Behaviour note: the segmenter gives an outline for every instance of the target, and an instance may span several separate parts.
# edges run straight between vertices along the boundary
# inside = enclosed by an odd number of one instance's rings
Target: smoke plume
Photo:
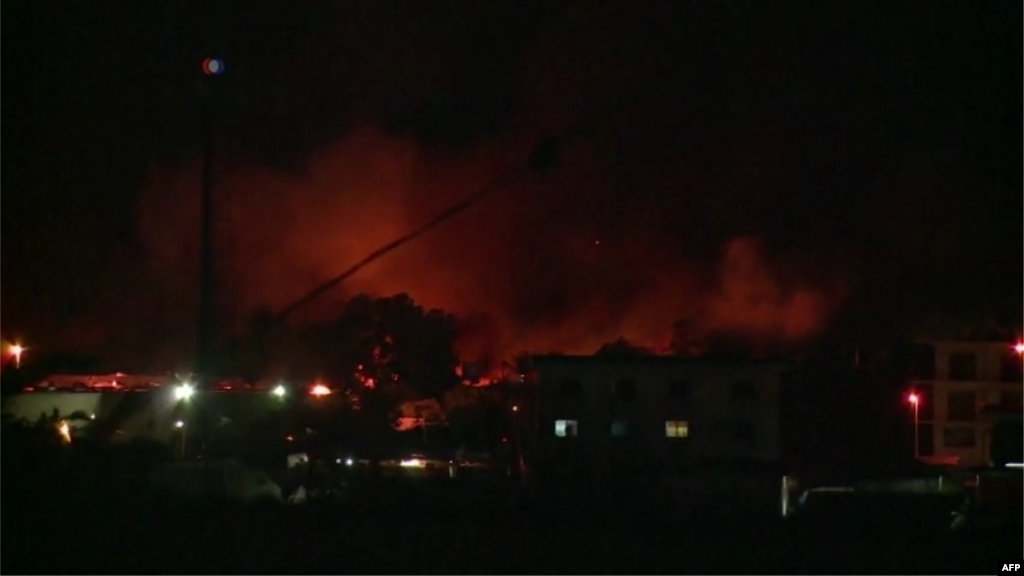
[[[657,231],[638,227],[623,233],[587,212],[576,186],[592,166],[570,159],[561,177],[504,191],[379,261],[297,315],[299,322],[323,319],[336,312],[346,297],[359,292],[382,296],[405,291],[423,306],[443,308],[463,318],[462,354],[473,357],[504,357],[521,351],[587,353],[620,336],[662,350],[669,342],[675,319],[694,318],[702,330],[782,340],[803,339],[820,330],[836,303],[836,292],[779,276],[757,239],[742,237],[728,242],[712,265],[679,257]],[[226,166],[219,181],[219,253],[222,305],[228,317],[240,321],[260,308],[281,309],[339,271],[491,181],[513,161],[502,149],[482,147],[475,153],[444,157],[426,152],[413,142],[364,126],[310,159],[304,172],[294,176],[248,165]],[[167,174],[155,173],[142,204],[141,223],[153,281],[161,287],[155,309],[188,309],[195,297],[198,206],[195,200],[199,173],[194,167]],[[622,216],[637,210],[625,205]]]

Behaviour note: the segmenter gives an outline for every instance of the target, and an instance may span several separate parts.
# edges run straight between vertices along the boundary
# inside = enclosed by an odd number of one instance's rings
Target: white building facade
[[[1007,342],[963,342],[947,341],[928,343],[934,350],[934,366],[930,374],[914,383],[914,390],[920,399],[917,418],[918,454],[921,459],[969,467],[989,465],[993,422],[982,413],[985,406],[1020,407],[1024,396],[1024,382],[1022,372],[1024,357]]]

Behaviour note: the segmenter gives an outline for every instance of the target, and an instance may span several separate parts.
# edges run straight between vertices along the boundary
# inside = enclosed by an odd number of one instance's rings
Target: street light
[[[1024,342],[1019,342],[1013,346],[1014,351],[1019,355],[1020,355],[1024,356]]]
[[[287,392],[287,391],[284,385],[278,385],[270,392],[279,398],[284,398]]]
[[[177,420],[174,424],[174,428],[180,431],[179,446],[179,457],[184,458],[186,453],[186,435],[185,422],[182,420]]]
[[[914,458],[919,459],[919,407],[921,400],[921,398],[917,392],[910,392],[907,397],[908,402],[913,406],[913,422],[914,432],[913,436],[914,448]]]
[[[330,388],[323,384],[315,384],[310,390],[310,394],[316,397],[323,397],[331,394],[332,392]]]
[[[9,347],[10,354],[14,357],[15,363],[15,368],[20,368],[22,354],[26,351],[25,347],[19,344],[14,344]]]
[[[194,386],[188,383],[184,383],[174,388],[174,393],[175,399],[181,401],[186,401],[190,399],[193,395],[195,391]]]

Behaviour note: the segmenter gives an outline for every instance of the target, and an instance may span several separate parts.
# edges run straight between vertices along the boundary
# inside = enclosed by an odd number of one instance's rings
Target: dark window
[[[619,400],[628,401],[635,400],[638,394],[638,387],[636,381],[632,380],[620,380],[615,386],[615,395]]]
[[[1000,405],[1006,407],[1020,407],[1024,402],[1024,393],[1019,391],[1015,392],[1011,391],[1002,391],[1000,397]]]
[[[577,397],[582,395],[582,383],[578,380],[572,379],[568,379],[561,382],[559,386],[559,393],[564,396],[569,397]]]
[[[669,382],[667,389],[667,396],[671,399],[682,402],[689,401],[693,395],[692,384],[690,381],[683,379],[677,379]]]
[[[976,444],[976,430],[972,427],[946,427],[943,431],[943,442],[946,448],[974,448]]]
[[[934,425],[929,423],[923,423],[919,425],[918,444],[918,454],[921,456],[933,456],[935,453],[935,444]]]
[[[960,352],[949,355],[949,380],[970,381],[976,380],[977,376],[977,362],[976,355],[971,352]]]
[[[1020,383],[1024,382],[1024,361],[1021,356],[1015,353],[1008,353],[1003,356],[1001,360],[1001,381],[1008,382]]]
[[[976,394],[972,391],[963,391],[959,392],[949,392],[947,396],[947,419],[951,421],[956,421],[967,422],[974,421],[976,417],[977,405]]]
[[[753,445],[755,437],[755,427],[752,421],[736,421],[731,424],[730,429],[730,433],[731,439],[737,444],[749,448]]]
[[[627,422],[623,420],[617,420],[612,422],[611,427],[611,435],[614,437],[621,437],[626,436],[629,432],[630,428]]]
[[[750,380],[740,380],[733,383],[731,389],[731,397],[733,401],[756,401],[758,397],[757,387],[754,381]]]

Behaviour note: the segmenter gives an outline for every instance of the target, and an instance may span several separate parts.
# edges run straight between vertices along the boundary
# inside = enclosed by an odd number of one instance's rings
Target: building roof
[[[534,364],[557,363],[574,363],[596,365],[619,364],[646,364],[669,365],[702,366],[747,365],[753,364],[784,367],[791,364],[786,360],[774,358],[736,358],[714,357],[686,357],[667,355],[647,355],[629,356],[607,355],[576,355],[547,354],[531,356],[529,360]]]

